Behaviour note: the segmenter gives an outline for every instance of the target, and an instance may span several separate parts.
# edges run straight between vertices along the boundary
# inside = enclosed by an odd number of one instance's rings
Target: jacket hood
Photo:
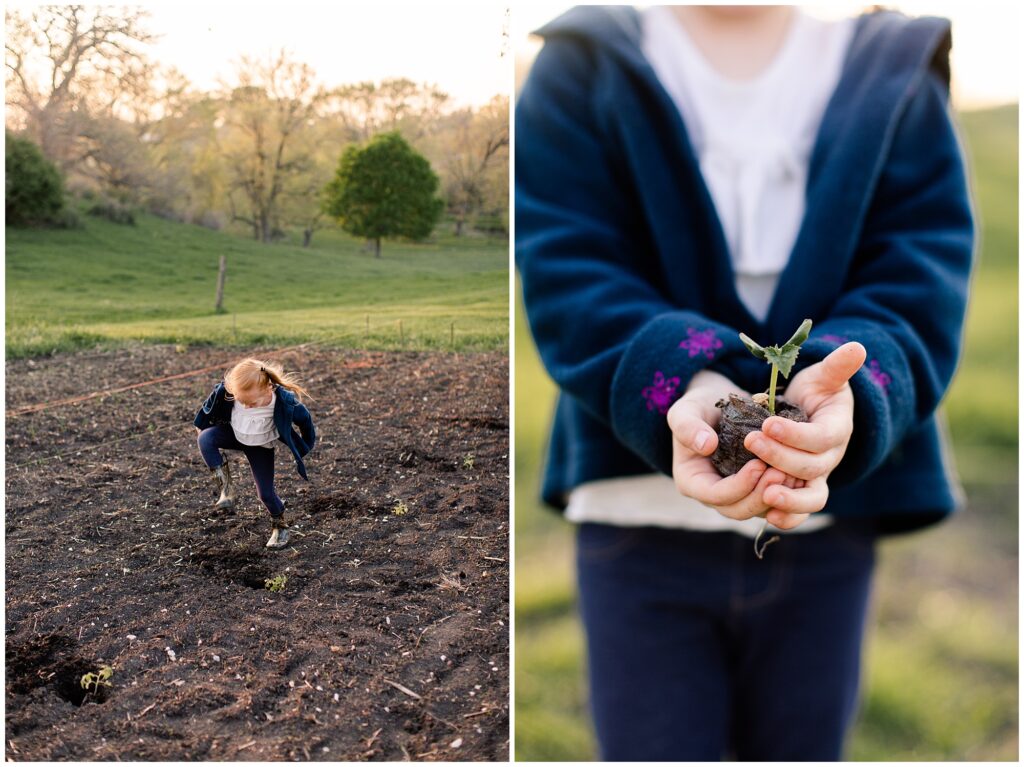
[[[296,396],[293,392],[281,385],[275,385],[275,391],[279,402],[283,403],[287,408],[292,409],[294,408],[298,401]]]
[[[296,395],[288,389],[279,385],[275,385],[274,387],[278,402],[282,403],[283,406],[290,410],[294,408],[298,401]],[[222,381],[215,386],[214,395],[218,397],[226,397],[227,393],[225,383]]]
[[[911,18],[899,12],[878,11],[862,15],[856,19],[856,27],[843,71],[881,70],[891,76],[908,75],[928,64],[949,87],[950,78],[949,53],[951,46],[950,23],[947,19],[936,17]],[[614,51],[624,59],[638,66],[647,66],[641,47],[642,31],[639,11],[630,6],[576,6],[534,32],[546,40],[558,37],[574,38]]]

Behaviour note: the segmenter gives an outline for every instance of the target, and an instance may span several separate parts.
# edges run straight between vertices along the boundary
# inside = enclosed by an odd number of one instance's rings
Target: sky
[[[203,3],[186,0],[179,2],[137,2],[151,12],[149,29],[162,37],[150,50],[153,57],[182,71],[194,85],[204,90],[216,88],[219,78],[230,79],[234,63],[242,54],[264,58],[285,46],[297,59],[312,66],[323,84],[330,86],[404,76],[417,82],[435,84],[450,95],[457,106],[483,105],[495,94],[511,92],[510,55],[502,56],[506,2],[483,2],[455,4],[370,2],[360,3],[284,1],[271,2],[245,2],[213,0]]]
[[[936,15],[948,18],[952,21],[953,45],[951,56],[953,104],[959,109],[972,109],[1018,101],[1020,93],[1020,55],[1021,13],[1016,3],[954,2],[950,0],[911,0],[902,2],[885,2],[886,7],[901,10],[909,15]],[[516,67],[521,75],[540,46],[539,41],[528,33],[575,4],[519,2],[513,4],[512,43],[516,51]],[[806,7],[810,13],[826,18],[859,13],[870,3],[835,2],[828,4],[811,4]]]
[[[137,3],[151,12],[150,29],[161,37],[150,51],[157,60],[177,67],[200,89],[212,89],[233,73],[233,63],[243,54],[266,57],[285,46],[301,61],[311,65],[327,87],[396,76],[437,85],[452,97],[455,106],[480,105],[496,94],[511,92],[510,54],[501,55],[505,45],[514,46],[516,67],[522,73],[540,46],[528,33],[573,4],[564,2],[516,2],[512,0],[482,0],[473,3],[375,2],[312,2],[308,0],[206,0],[145,0]],[[953,23],[954,45],[952,56],[954,105],[967,109],[1019,101],[1019,57],[1021,12],[1016,3],[958,2],[951,0],[905,0],[885,4],[913,15],[931,14],[949,17]],[[818,16],[856,15],[867,3],[835,2],[806,6]],[[46,0],[13,1],[9,7],[46,4]],[[509,5],[512,9],[508,41],[503,37]]]

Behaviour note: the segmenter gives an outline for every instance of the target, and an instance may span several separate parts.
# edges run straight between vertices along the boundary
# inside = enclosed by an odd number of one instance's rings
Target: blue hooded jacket
[[[874,520],[882,533],[923,527],[951,513],[959,499],[957,485],[945,466],[944,445],[935,413],[959,362],[975,234],[962,154],[948,110],[950,26],[946,20],[877,12],[859,17],[840,79],[825,112],[810,160],[805,218],[764,323],[754,318],[738,297],[726,241],[680,115],[642,53],[639,13],[626,7],[578,7],[539,30],[545,41],[516,104],[516,255],[528,318],[541,358],[559,389],[542,496],[555,507],[564,507],[569,490],[586,481],[658,471],[671,475],[671,434],[664,414],[700,369],[721,371],[749,392],[765,389],[768,368],[748,352],[737,337],[740,330],[762,343],[783,343],[806,317],[815,323],[793,372],[821,360],[846,340],[860,341],[868,351],[867,363],[850,381],[855,398],[853,435],[844,459],[830,477],[828,513]]]
[[[275,385],[276,399],[274,410],[274,422],[280,439],[291,451],[295,459],[298,473],[308,481],[308,477],[302,458],[312,450],[316,441],[316,433],[310,413],[291,391],[279,385]],[[196,415],[193,424],[201,430],[219,424],[230,424],[233,401],[226,398],[227,391],[222,381],[214,389]],[[293,429],[293,424],[300,430],[298,434]]]

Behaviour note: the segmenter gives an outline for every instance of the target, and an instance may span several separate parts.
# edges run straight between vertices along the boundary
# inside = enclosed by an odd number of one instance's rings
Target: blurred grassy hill
[[[241,236],[139,214],[133,227],[83,215],[84,229],[56,230],[6,229],[6,347],[9,358],[135,339],[174,343],[287,344],[316,340],[366,348],[508,349],[508,246],[505,237],[453,236],[445,224],[425,243],[385,242],[381,260],[364,250],[363,243],[334,228],[317,232],[309,249],[287,241],[267,246]],[[228,256],[224,314],[213,313],[219,255]]]
[[[945,404],[958,468],[968,496],[968,509],[947,523],[921,533],[886,541],[882,546],[873,606],[875,628],[867,642],[862,711],[847,755],[854,760],[1016,760],[1018,756],[1018,382],[1018,108],[1014,105],[960,115],[980,223],[980,252],[969,305],[964,358]],[[520,760],[588,760],[596,757],[587,714],[582,633],[576,616],[571,527],[538,503],[539,472],[555,390],[537,359],[520,305],[516,313],[516,509],[516,758]]]

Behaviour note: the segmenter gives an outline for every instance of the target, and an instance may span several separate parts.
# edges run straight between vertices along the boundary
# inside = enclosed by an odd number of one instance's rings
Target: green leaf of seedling
[[[809,319],[805,319],[791,338],[781,347],[785,350],[787,347],[794,346],[799,347],[806,341],[809,336],[810,331],[812,327],[812,321]]]
[[[799,346],[794,346],[788,349],[784,347],[772,346],[764,349],[766,361],[778,368],[779,372],[784,378],[788,378],[799,352]]]
[[[765,354],[765,349],[743,333],[739,334],[740,339],[752,354],[759,359],[764,360],[766,359]]]

